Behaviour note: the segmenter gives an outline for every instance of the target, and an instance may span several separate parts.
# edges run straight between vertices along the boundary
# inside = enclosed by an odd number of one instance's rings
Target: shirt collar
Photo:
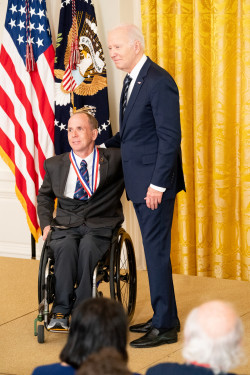
[[[136,79],[142,67],[146,61],[147,59],[147,57],[144,53],[142,57],[132,70],[129,74],[130,77],[134,80]]]
[[[82,160],[85,160],[87,164],[88,167],[89,165],[93,160],[93,157],[94,149],[91,154],[90,154],[86,157],[83,159],[77,155],[73,152],[75,157],[75,158],[78,168],[80,168],[80,164]]]

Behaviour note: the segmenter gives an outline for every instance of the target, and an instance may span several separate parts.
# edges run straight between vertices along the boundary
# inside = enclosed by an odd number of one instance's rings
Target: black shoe
[[[129,331],[131,332],[142,333],[147,333],[152,327],[152,318],[145,323],[136,324],[129,327]]]
[[[169,344],[177,342],[177,332],[176,328],[173,328],[163,332],[161,332],[157,329],[153,327],[145,334],[145,335],[140,338],[130,342],[130,346],[134,347],[135,348],[147,348],[159,346],[165,344]]]
[[[147,323],[142,323],[130,326],[129,329],[130,332],[143,333],[147,333],[152,327],[152,317],[151,319],[146,322]],[[176,319],[178,319],[175,327],[178,333],[179,331],[180,333],[180,322],[178,318]]]

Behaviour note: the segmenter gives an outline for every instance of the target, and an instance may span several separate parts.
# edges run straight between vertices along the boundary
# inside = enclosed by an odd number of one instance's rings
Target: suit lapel
[[[102,148],[99,148],[99,156],[100,174],[100,180],[99,185],[96,191],[97,191],[102,188],[102,187],[105,183],[107,178],[108,170],[108,162],[105,156],[104,157],[104,152]],[[90,201],[95,194],[95,193],[89,198]]]
[[[122,137],[123,134],[125,129],[126,123],[130,113],[131,112],[136,101],[138,95],[142,87],[150,65],[151,65],[151,61],[148,57],[145,63],[142,67],[135,82],[134,86],[132,91],[127,105],[125,109],[124,115],[122,120],[122,105],[123,91],[122,91],[120,103],[120,125],[121,123],[120,130],[120,136]]]
[[[59,178],[60,180],[59,187],[60,185],[60,194],[63,195],[64,195],[65,188],[69,172],[71,162],[70,161],[69,157],[69,153],[65,153],[62,157],[61,162],[62,160],[62,164],[60,176]]]

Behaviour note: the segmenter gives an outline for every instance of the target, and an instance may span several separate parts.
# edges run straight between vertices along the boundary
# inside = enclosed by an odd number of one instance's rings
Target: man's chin
[[[122,70],[122,64],[119,62],[115,62],[116,69],[117,68]]]
[[[75,147],[71,147],[74,153],[76,154],[82,151],[81,148]]]
[[[79,143],[75,143],[77,144],[72,144],[70,145],[73,150],[77,150],[78,148],[78,151],[81,147]]]

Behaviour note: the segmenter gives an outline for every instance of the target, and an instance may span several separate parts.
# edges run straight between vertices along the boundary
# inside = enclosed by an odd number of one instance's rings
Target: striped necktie
[[[74,198],[75,199],[83,200],[87,200],[88,199],[88,195],[84,188],[83,187],[79,179],[77,177],[77,181],[75,189]],[[89,176],[87,168],[87,164],[85,160],[82,160],[80,164],[80,170],[81,175],[85,181],[89,184]]]
[[[127,105],[128,89],[130,84],[132,80],[132,77],[131,77],[127,74],[125,77],[123,85],[123,94],[122,109],[122,113],[124,116],[125,109]]]

